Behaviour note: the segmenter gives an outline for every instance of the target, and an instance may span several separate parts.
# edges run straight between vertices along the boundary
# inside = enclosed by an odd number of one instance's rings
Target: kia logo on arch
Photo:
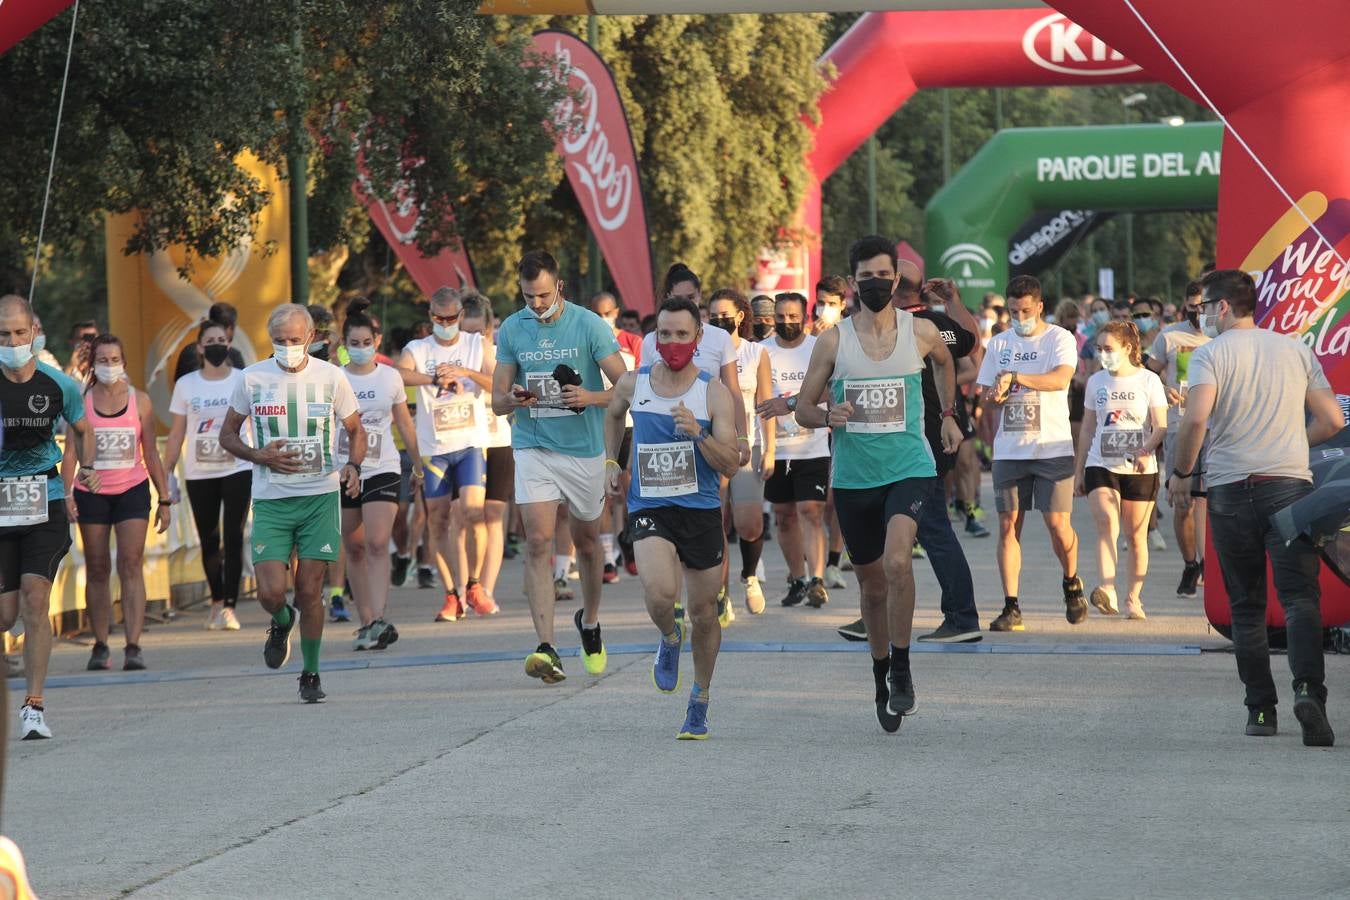
[[[1023,52],[1031,62],[1042,68],[1059,73],[1091,77],[1123,74],[1140,70],[1141,67],[1127,60],[1122,54],[1106,45],[1104,41],[1090,34],[1060,13],[1054,13],[1034,22],[1024,34],[1022,44]]]

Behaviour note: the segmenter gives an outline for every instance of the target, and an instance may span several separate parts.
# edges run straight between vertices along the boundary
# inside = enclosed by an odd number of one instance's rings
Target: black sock
[[[741,578],[746,578],[755,576],[762,555],[764,539],[762,534],[752,542],[742,538],[738,539],[742,558]]]
[[[1068,576],[1063,578],[1063,585],[1066,587],[1071,586],[1078,576],[1076,574]]]
[[[909,657],[910,651],[908,647],[901,648],[892,644],[890,648],[890,670],[893,672],[907,672],[909,669]]]
[[[837,567],[841,560],[841,553],[839,552],[829,551],[827,558],[827,565]]]
[[[1018,608],[1018,596],[1005,596],[1005,608]]]
[[[879,659],[873,658],[872,665],[876,689],[876,702],[886,702],[889,698],[889,693],[886,683],[886,676],[889,670],[890,662],[888,657]]]

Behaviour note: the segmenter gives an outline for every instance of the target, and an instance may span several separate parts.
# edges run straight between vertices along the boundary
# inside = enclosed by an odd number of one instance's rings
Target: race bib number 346
[[[697,493],[698,487],[693,443],[688,441],[665,444],[638,444],[636,449],[639,496],[646,498],[667,497]]]
[[[906,385],[902,378],[884,378],[880,379],[848,379],[844,381],[844,401],[852,404],[853,412],[846,426],[846,431],[852,433],[879,433],[902,432],[906,430]]]

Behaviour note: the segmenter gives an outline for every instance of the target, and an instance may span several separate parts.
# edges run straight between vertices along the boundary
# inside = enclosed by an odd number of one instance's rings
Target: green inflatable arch
[[[925,258],[928,274],[954,278],[967,305],[977,307],[985,291],[1003,292],[1009,276],[1009,240],[1030,216],[1040,210],[1085,209],[1100,211],[1215,209],[1217,201],[1222,124],[1215,122],[1177,126],[1161,125],[1010,129],[997,133],[933,198],[926,207]]]

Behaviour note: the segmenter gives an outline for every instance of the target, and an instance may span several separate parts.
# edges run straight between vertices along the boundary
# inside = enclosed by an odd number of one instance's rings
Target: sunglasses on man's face
[[[1132,314],[1132,318],[1136,320],[1151,318],[1152,314],[1151,312],[1140,312]]]

